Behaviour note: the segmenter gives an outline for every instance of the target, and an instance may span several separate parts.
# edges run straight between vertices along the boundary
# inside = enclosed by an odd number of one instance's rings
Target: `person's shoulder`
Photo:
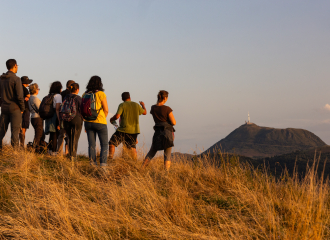
[[[173,111],[172,108],[166,105],[161,106],[169,111]]]

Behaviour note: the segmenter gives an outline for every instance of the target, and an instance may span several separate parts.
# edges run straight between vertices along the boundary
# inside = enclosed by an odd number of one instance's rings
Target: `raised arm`
[[[172,125],[176,125],[176,121],[174,117],[173,112],[170,112],[169,114],[169,118],[172,124]]]
[[[144,102],[141,101],[139,102],[141,106],[144,111],[142,114],[142,115],[146,115],[147,114],[147,110],[146,110]]]

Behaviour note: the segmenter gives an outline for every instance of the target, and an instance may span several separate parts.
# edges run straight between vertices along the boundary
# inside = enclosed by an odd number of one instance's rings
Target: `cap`
[[[22,78],[21,76],[21,80],[22,84],[29,84],[33,82],[33,80],[28,78],[27,76],[23,76]]]

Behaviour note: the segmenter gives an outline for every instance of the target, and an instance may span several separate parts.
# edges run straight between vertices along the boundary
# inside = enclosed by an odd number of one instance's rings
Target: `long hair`
[[[49,93],[52,94],[50,93],[56,94],[60,94],[61,92],[62,86],[61,82],[57,81],[56,81],[52,83],[50,87]]]
[[[168,92],[164,90],[160,90],[157,96],[157,103],[161,102],[166,98],[168,98]]]
[[[87,92],[91,91],[95,92],[96,91],[104,91],[102,81],[100,77],[98,76],[92,76],[89,81],[86,87]]]

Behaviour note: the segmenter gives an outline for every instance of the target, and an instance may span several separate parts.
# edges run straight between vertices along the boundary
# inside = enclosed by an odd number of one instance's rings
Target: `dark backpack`
[[[61,120],[70,122],[76,115],[77,111],[77,109],[75,101],[76,96],[66,96],[64,100],[61,105],[60,112],[60,116]]]
[[[82,98],[81,108],[81,114],[84,119],[88,121],[96,120],[101,109],[101,107],[98,111],[96,108],[95,92],[86,92]]]
[[[39,108],[39,113],[40,117],[44,119],[48,119],[53,117],[55,113],[53,106],[53,104],[54,94],[50,94],[46,96],[45,96],[42,101]]]

